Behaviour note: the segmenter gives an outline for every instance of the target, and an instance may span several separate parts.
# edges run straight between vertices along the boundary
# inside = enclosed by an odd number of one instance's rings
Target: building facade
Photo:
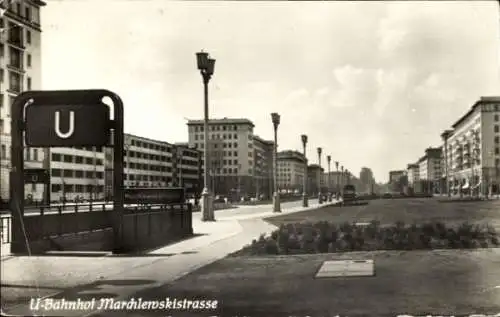
[[[452,194],[478,194],[485,195],[489,193],[495,194],[499,194],[500,174],[500,97],[481,97],[471,108],[469,111],[453,124],[451,131],[447,136],[447,156],[446,160],[448,168],[448,185]]]
[[[286,150],[278,152],[277,161],[277,181],[280,192],[287,193],[303,193],[303,188],[304,178],[307,177],[306,162],[305,156],[298,151]]]
[[[440,193],[442,189],[441,181],[442,175],[442,148],[429,148],[425,150],[425,155],[421,157],[418,161],[419,181],[420,184],[416,192],[422,193]]]
[[[104,150],[101,148],[91,148],[76,147],[72,148],[52,148],[50,158],[50,176],[51,194],[50,192],[51,201],[99,200],[104,199]]]
[[[389,186],[393,192],[397,192],[399,193],[403,192],[407,190],[406,186],[407,186],[406,182],[403,180],[407,178],[406,174],[406,170],[397,170],[393,171],[389,171]]]
[[[254,156],[255,160],[254,175],[256,190],[256,197],[271,199],[273,192],[273,162],[274,142],[272,141],[265,140],[254,134],[253,140]]]
[[[130,134],[125,134],[124,142],[124,184],[126,188],[135,187],[184,187],[187,193],[198,196],[202,190],[201,181],[201,152],[191,147],[186,143],[173,144],[163,141],[155,140]],[[111,198],[113,186],[113,148],[106,148],[105,168],[106,172],[106,196]]]
[[[253,122],[247,119],[239,118],[223,118],[209,120],[209,138],[208,142],[209,150],[209,172],[211,180],[211,188],[216,195],[255,196],[258,190],[260,193],[260,185],[267,185],[265,179],[270,173],[263,172],[261,168],[272,166],[269,159],[271,142],[262,140],[254,135],[254,126]],[[189,141],[188,144],[204,153],[204,124],[203,120],[189,120],[187,124],[188,128]],[[254,156],[258,153],[261,153],[261,158]],[[261,149],[255,151],[255,144]],[[261,169],[261,171],[257,173],[256,168]],[[257,178],[262,182],[256,182]]]
[[[420,177],[419,164],[415,164],[413,163],[407,165],[407,170],[408,184],[409,192],[412,193],[420,191],[418,187],[419,181],[420,181]]]
[[[27,0],[23,1],[1,1],[0,6],[3,13],[0,17],[0,27],[2,31],[0,35],[0,200],[9,201],[9,174],[11,169],[10,160],[11,151],[10,108],[16,96],[24,91],[41,89],[41,30],[40,9],[47,4],[38,0]],[[25,168],[48,168],[46,161],[48,157],[46,149],[25,148]],[[30,185],[25,185],[25,197],[40,201],[44,196],[45,188],[43,184]]]
[[[312,164],[308,165],[308,173],[307,171],[308,178],[307,187],[308,195],[313,197],[318,195],[320,188],[322,190],[325,185],[324,172],[324,168],[319,166],[318,164]],[[318,186],[318,181],[320,185],[320,187],[318,187]]]

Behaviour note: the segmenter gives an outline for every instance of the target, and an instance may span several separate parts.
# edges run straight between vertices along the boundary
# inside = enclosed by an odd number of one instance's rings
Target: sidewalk
[[[245,208],[240,207],[233,215],[216,216],[217,222],[202,222],[200,214],[193,214],[194,233],[203,235],[155,250],[146,255],[138,256],[119,256],[102,254],[93,257],[85,256],[57,256],[11,257],[1,261],[2,279],[2,307],[8,314],[23,315],[33,315],[27,304],[31,298],[50,297],[63,292],[63,297],[68,300],[72,297],[77,298],[89,297],[100,298],[105,297],[126,298],[141,289],[163,285],[173,281],[197,269],[220,259],[240,249],[262,233],[269,233],[276,228],[262,220],[262,217],[298,212],[305,209],[300,207],[284,208],[281,214],[272,213],[268,205],[262,205],[264,212],[259,213],[252,207],[252,215],[239,215]],[[52,316],[83,316],[92,311],[53,311],[45,313]],[[319,207],[312,200],[309,209]]]

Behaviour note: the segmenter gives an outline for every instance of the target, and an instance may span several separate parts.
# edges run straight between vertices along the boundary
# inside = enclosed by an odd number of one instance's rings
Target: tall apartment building
[[[439,148],[429,148],[425,150],[425,154],[417,162],[418,166],[420,187],[418,192],[433,193],[439,193],[442,188],[441,182],[442,172],[442,168],[441,164],[442,158],[442,148],[438,147]]]
[[[126,188],[133,187],[185,187],[188,194],[199,194],[201,190],[200,182],[201,178],[201,154],[198,150],[191,148],[185,143],[173,144],[163,141],[146,138],[130,134],[125,134],[124,141],[124,185]],[[113,148],[107,148],[105,157],[106,183],[106,196],[111,198],[113,186]]]
[[[497,195],[500,191],[500,97],[482,97],[476,101],[469,111],[461,117],[452,125],[452,129],[446,134],[447,156],[446,160],[448,168],[448,182],[450,190],[453,194],[464,193],[478,193],[485,194],[489,191]]]
[[[262,197],[270,199],[273,193],[273,162],[274,142],[272,141],[265,140],[255,134],[253,138],[254,157],[255,159],[254,176],[256,192],[256,197]]]
[[[297,151],[287,150],[278,153],[277,160],[277,179],[278,187],[281,192],[292,193],[302,193],[304,177],[307,177],[307,170],[305,166],[306,162],[306,159],[303,154]]]
[[[406,173],[408,177],[408,184],[410,192],[417,192],[419,191],[418,186],[420,178],[419,164],[412,163],[407,165],[407,168]]]
[[[208,142],[210,158],[209,159],[209,171],[211,183],[211,188],[215,194],[221,194],[225,195],[231,193],[242,195],[255,195],[257,191],[256,173],[255,169],[257,165],[263,166],[264,165],[269,166],[269,158],[268,160],[270,142],[261,142],[261,138],[255,139],[253,122],[247,119],[237,118],[225,118],[221,119],[211,119],[209,122],[209,138]],[[191,120],[187,122],[189,139],[188,140],[189,145],[204,152],[204,124],[203,120]],[[259,161],[259,157],[255,157],[255,143],[264,150],[260,153],[267,155]]]
[[[41,34],[40,9],[47,4],[38,0],[25,0],[16,2],[4,1],[0,2],[1,14],[0,19],[0,58],[0,199],[8,200],[10,195],[9,190],[10,155],[11,153],[10,108],[15,97],[20,93],[27,90],[41,89]],[[45,149],[25,148],[25,168],[44,168],[43,160],[47,157]],[[25,185],[25,196],[39,201],[43,198],[44,184]]]

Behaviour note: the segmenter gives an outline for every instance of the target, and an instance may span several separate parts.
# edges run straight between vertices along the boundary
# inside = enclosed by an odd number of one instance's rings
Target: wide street
[[[115,276],[105,278],[100,282],[66,291],[56,297],[68,299],[113,298],[117,300],[136,300],[189,299],[218,300],[219,305],[216,310],[149,310],[109,311],[103,312],[98,316],[213,316],[217,315],[276,316],[336,315],[351,316],[385,316],[397,314],[422,315],[450,315],[491,314],[500,312],[500,249],[462,250],[384,251],[290,256],[232,257],[222,259],[179,278],[166,279],[172,273],[168,262],[175,262],[177,256],[166,257],[147,263],[141,258],[141,266]],[[335,207],[324,207],[315,212],[316,216],[309,216],[311,221],[321,218],[336,222],[367,222],[378,218],[383,225],[403,220],[407,223],[435,220],[456,223],[467,221],[498,224],[500,217],[499,201],[480,202],[442,203],[434,199],[377,200],[363,206]],[[344,277],[319,279],[314,277],[323,261],[334,259],[374,259],[375,277]],[[197,254],[183,255],[193,259],[197,256],[230,253],[244,238],[248,244],[264,230],[259,219],[244,218],[253,212],[242,208],[239,223],[244,228],[241,234],[215,241]],[[280,215],[267,221],[277,224],[298,221],[306,211]],[[232,211],[218,211],[217,219],[229,218]],[[119,293],[119,285],[135,290],[127,295]],[[288,204],[300,206],[300,201]]]

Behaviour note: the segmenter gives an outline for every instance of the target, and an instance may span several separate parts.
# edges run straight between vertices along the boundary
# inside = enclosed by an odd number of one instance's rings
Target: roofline
[[[464,121],[471,115],[472,115],[479,105],[487,103],[496,102],[500,102],[500,97],[494,96],[487,96],[485,97],[480,97],[480,99],[475,102],[469,110],[452,125],[453,130],[454,129]]]
[[[129,133],[125,133],[124,135],[125,137],[128,136],[130,137],[153,142],[161,143],[166,145],[175,146],[176,146],[175,144],[165,141],[152,139],[150,138],[140,136]]]
[[[250,125],[255,128],[255,125],[251,120],[243,118],[212,118],[214,119],[209,119],[208,124],[211,125],[216,125],[221,124],[225,121],[229,124],[245,124]],[[201,120],[188,120],[187,124],[188,126],[193,125],[197,125],[204,124],[204,120],[199,119]],[[233,121],[234,119],[234,122],[230,122]]]

